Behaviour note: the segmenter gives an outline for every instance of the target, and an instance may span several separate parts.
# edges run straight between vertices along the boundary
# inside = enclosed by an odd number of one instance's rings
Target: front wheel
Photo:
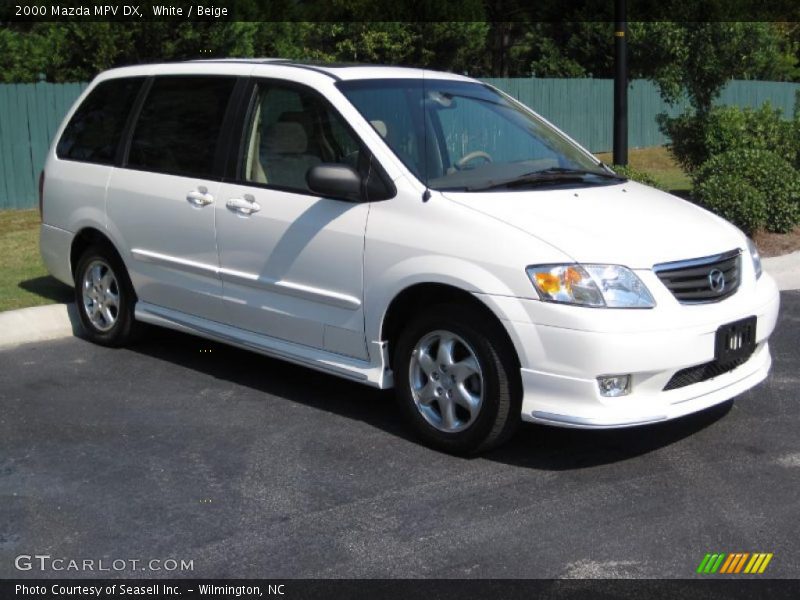
[[[433,447],[456,454],[470,454],[487,450],[500,444],[512,434],[519,422],[521,397],[512,351],[499,332],[480,311],[467,306],[444,306],[432,307],[428,312],[413,319],[398,340],[393,363],[397,397],[415,431],[422,440]]]
[[[83,253],[75,269],[75,298],[81,323],[88,339],[99,344],[109,346],[121,346],[131,340],[135,331],[134,308],[135,296],[124,266],[115,253],[102,246],[91,246]]]

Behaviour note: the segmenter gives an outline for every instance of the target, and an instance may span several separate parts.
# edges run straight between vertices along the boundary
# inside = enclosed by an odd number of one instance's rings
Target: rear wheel
[[[88,339],[99,344],[109,346],[122,346],[131,340],[136,330],[134,316],[135,295],[124,266],[114,251],[102,246],[90,246],[81,256],[75,269],[75,298],[81,323]]]
[[[505,441],[514,431],[520,420],[521,393],[512,352],[496,328],[477,309],[455,305],[440,305],[413,319],[398,340],[393,362],[397,397],[413,428],[420,438],[433,447],[456,454],[469,454],[487,450]]]

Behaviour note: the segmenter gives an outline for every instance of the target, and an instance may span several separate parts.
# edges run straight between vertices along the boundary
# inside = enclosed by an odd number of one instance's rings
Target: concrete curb
[[[790,254],[762,259],[763,268],[775,279],[778,285],[779,289],[783,291],[800,289],[800,250]]]
[[[74,304],[55,304],[9,311],[0,312],[0,349],[28,343],[52,340],[77,335],[81,330],[77,310]],[[800,250],[787,255],[762,259],[764,268],[776,281],[781,291],[800,289]]]
[[[74,304],[53,304],[3,312],[0,312],[0,349],[27,343],[45,341],[63,338],[78,334],[81,330],[77,310]]]

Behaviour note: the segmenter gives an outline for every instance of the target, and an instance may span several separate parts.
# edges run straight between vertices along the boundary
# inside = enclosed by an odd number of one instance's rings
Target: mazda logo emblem
[[[711,290],[717,293],[722,293],[725,287],[725,281],[723,272],[718,269],[712,269],[708,275],[708,280]]]

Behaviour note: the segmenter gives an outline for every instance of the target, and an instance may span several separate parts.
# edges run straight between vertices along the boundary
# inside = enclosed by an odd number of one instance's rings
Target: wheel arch
[[[427,306],[438,304],[458,304],[472,307],[483,314],[515,362],[515,370],[519,374],[520,360],[512,339],[500,318],[488,304],[475,294],[450,284],[433,282],[422,282],[410,285],[395,295],[388,305],[380,324],[380,339],[388,344],[388,354],[391,361],[399,335],[405,322]]]
[[[75,272],[78,262],[86,249],[92,246],[100,246],[112,253],[122,266],[125,271],[122,275],[130,282],[130,276],[128,272],[128,268],[120,252],[115,244],[110,237],[95,227],[87,226],[80,230],[74,237],[70,249],[70,270],[73,277],[73,281],[76,281]],[[132,283],[130,283],[131,289],[133,291],[134,301],[138,298]]]
[[[75,269],[80,258],[87,248],[93,245],[103,246],[114,252],[117,258],[124,263],[120,253],[111,239],[105,234],[96,228],[89,226],[82,229],[76,233],[72,241],[70,251],[70,268],[74,277]]]

